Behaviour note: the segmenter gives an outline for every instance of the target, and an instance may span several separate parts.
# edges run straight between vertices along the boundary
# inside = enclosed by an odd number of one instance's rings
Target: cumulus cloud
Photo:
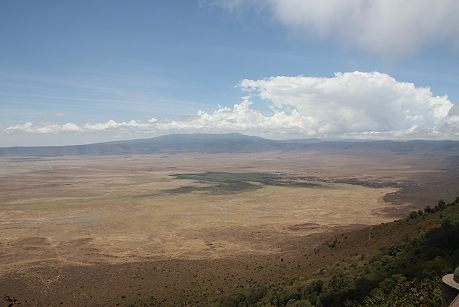
[[[241,88],[256,94],[263,99],[271,101],[274,107],[281,108],[286,107],[293,107],[309,119],[310,127],[316,134],[325,134],[334,135],[342,133],[357,133],[369,131],[385,132],[392,131],[404,131],[420,127],[432,129],[443,125],[453,105],[446,96],[433,96],[430,88],[418,88],[412,83],[399,82],[386,74],[375,72],[367,73],[357,72],[337,73],[334,77],[328,78],[307,77],[303,76],[291,77],[274,77],[262,80],[243,80],[240,84]]]
[[[248,97],[244,97],[242,101],[231,108],[225,107],[221,107],[212,112],[198,111],[196,115],[183,120],[158,120],[154,118],[147,120],[134,120],[118,122],[114,120],[110,120],[100,123],[86,124],[79,126],[73,123],[59,124],[35,125],[30,122],[19,124],[6,128],[4,131],[8,133],[20,132],[40,134],[58,133],[65,132],[106,132],[114,131],[118,132],[152,134],[161,134],[175,132],[232,132],[263,133],[266,135],[278,135],[287,133],[289,131],[295,131],[304,124],[304,118],[295,110],[289,112],[277,111],[270,115],[263,114],[261,111],[251,108],[251,103]]]
[[[265,11],[281,24],[288,28],[310,37],[333,38],[350,45],[380,55],[394,57],[411,53],[426,45],[439,42],[449,42],[456,46],[459,42],[459,2],[455,0],[415,0],[411,1],[395,0],[323,0],[319,1],[311,0],[216,0],[221,6],[232,11],[238,8],[254,7]]]
[[[78,132],[83,130],[79,126],[73,123],[58,124],[54,124],[38,126],[34,126],[32,122],[25,122],[27,123],[13,125],[5,129],[6,132],[15,132],[20,131],[30,133],[35,133],[44,134],[49,133],[70,132]]]
[[[257,80],[241,80],[239,87],[250,94],[232,107],[220,107],[212,112],[199,111],[196,115],[182,120],[160,120],[156,119],[121,121],[109,120],[105,122],[79,125],[73,123],[38,125],[29,122],[12,126],[5,129],[6,134],[19,132],[40,134],[61,133],[114,133],[118,135],[141,136],[151,136],[172,133],[211,132],[237,132],[277,138],[305,138],[309,137],[332,138],[369,138],[390,139],[433,138],[454,139],[459,138],[459,109],[445,96],[434,96],[430,88],[416,87],[413,83],[399,82],[387,74],[375,72],[336,73],[333,77],[280,76]],[[261,112],[251,101],[255,98],[265,100],[270,104],[271,112]]]
[[[147,129],[151,127],[152,126],[150,120],[147,122],[132,120],[131,120],[127,122],[117,122],[113,120],[110,120],[104,123],[88,124],[84,124],[84,129],[90,131],[100,131],[112,129],[123,128],[128,128],[128,129],[132,128],[136,129],[137,128],[142,129],[146,128]]]

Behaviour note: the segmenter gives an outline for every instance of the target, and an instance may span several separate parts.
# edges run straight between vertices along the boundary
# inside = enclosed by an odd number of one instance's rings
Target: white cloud
[[[147,122],[132,120],[131,120],[127,122],[117,122],[113,120],[110,120],[104,123],[88,124],[84,124],[84,129],[90,131],[100,131],[119,128],[122,129],[136,129],[136,128],[140,129],[147,128],[147,129],[152,127],[150,120]]]
[[[287,113],[283,111],[278,111],[271,115],[265,115],[260,111],[250,107],[251,103],[246,96],[242,102],[233,106],[233,108],[222,107],[211,113],[199,111],[197,116],[185,121],[165,121],[159,122],[154,126],[161,131],[167,131],[171,130],[178,131],[195,131],[218,132],[243,132],[270,135],[287,133],[290,130],[296,130],[303,125],[303,119],[299,113],[295,110],[291,112]]]
[[[396,0],[323,0],[319,1],[313,0],[216,0],[221,6],[232,11],[238,8],[251,7],[267,11],[273,18],[286,27],[309,37],[334,38],[343,43],[380,55],[393,57],[411,53],[424,46],[439,42],[451,42],[453,46],[459,44],[459,1],[453,0],[414,0],[410,1]]]
[[[54,124],[38,126],[34,126],[32,122],[27,122],[23,124],[17,124],[9,127],[4,130],[9,133],[14,132],[23,132],[32,133],[45,134],[50,133],[71,132],[75,132],[84,131],[79,126],[73,123],[58,124]]]
[[[31,127],[33,126],[32,122],[28,122],[21,124],[17,124],[9,127],[4,130],[7,132],[12,132],[19,131],[28,132],[32,133],[35,132],[33,128]]]
[[[35,125],[29,122],[8,127],[3,131],[9,134],[21,132],[37,134],[70,133],[86,134],[103,133],[108,136],[131,137],[144,137],[172,133],[211,132],[238,132],[276,138],[305,138],[310,137],[333,138],[370,138],[393,139],[430,138],[459,139],[459,111],[446,96],[434,96],[429,88],[416,87],[413,83],[400,82],[386,74],[375,72],[350,72],[338,73],[331,77],[283,76],[273,77],[260,80],[241,80],[239,87],[250,94],[232,107],[219,107],[213,112],[200,111],[194,116],[181,120],[157,120],[159,119],[121,121],[109,120],[105,122],[79,125],[71,123],[60,124]],[[252,105],[250,96],[257,96],[271,104],[271,112],[262,112]]]
[[[274,107],[281,108],[286,106],[295,108],[304,116],[310,119],[310,128],[317,134],[327,134],[358,133],[368,131],[386,132],[391,131],[403,131],[417,127],[430,128],[438,127],[445,123],[446,118],[453,105],[446,96],[433,96],[430,88],[417,88],[414,84],[399,82],[386,74],[375,72],[369,73],[354,72],[350,73],[337,73],[333,78],[301,77],[274,77],[262,80],[243,80],[240,84],[241,88],[257,94],[263,99],[271,101]]]

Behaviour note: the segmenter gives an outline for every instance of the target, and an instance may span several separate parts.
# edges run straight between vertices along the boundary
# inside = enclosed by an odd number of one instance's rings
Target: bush
[[[363,305],[366,306],[440,306],[442,302],[441,300],[442,294],[440,281],[424,280],[408,280],[402,276],[397,275],[387,279],[387,281],[383,286],[372,291],[370,295],[365,299]]]
[[[446,202],[444,200],[440,199],[438,202],[437,206],[435,208],[438,210],[436,211],[441,211],[447,208]]]

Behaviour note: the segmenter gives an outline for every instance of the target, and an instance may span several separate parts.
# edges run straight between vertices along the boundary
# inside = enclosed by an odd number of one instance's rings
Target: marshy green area
[[[176,179],[181,179],[192,180],[201,185],[189,185],[163,191],[165,193],[171,194],[197,192],[213,194],[224,194],[244,192],[259,189],[265,186],[298,187],[302,188],[319,187],[323,185],[317,183],[305,181],[298,178],[290,176],[284,173],[240,173],[218,172],[206,172],[202,173],[178,174],[170,175]]]

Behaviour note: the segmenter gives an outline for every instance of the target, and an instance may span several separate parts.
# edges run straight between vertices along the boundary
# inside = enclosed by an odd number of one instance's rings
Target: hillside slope
[[[313,254],[306,255],[311,263],[320,268],[307,278],[297,277],[264,287],[259,287],[237,292],[227,296],[215,298],[216,305],[230,306],[439,306],[442,302],[442,287],[441,276],[452,272],[459,263],[459,197],[454,202],[447,204],[441,202],[434,208],[412,213],[409,217],[390,223],[378,225],[340,235],[330,239],[320,247],[314,250]]]

